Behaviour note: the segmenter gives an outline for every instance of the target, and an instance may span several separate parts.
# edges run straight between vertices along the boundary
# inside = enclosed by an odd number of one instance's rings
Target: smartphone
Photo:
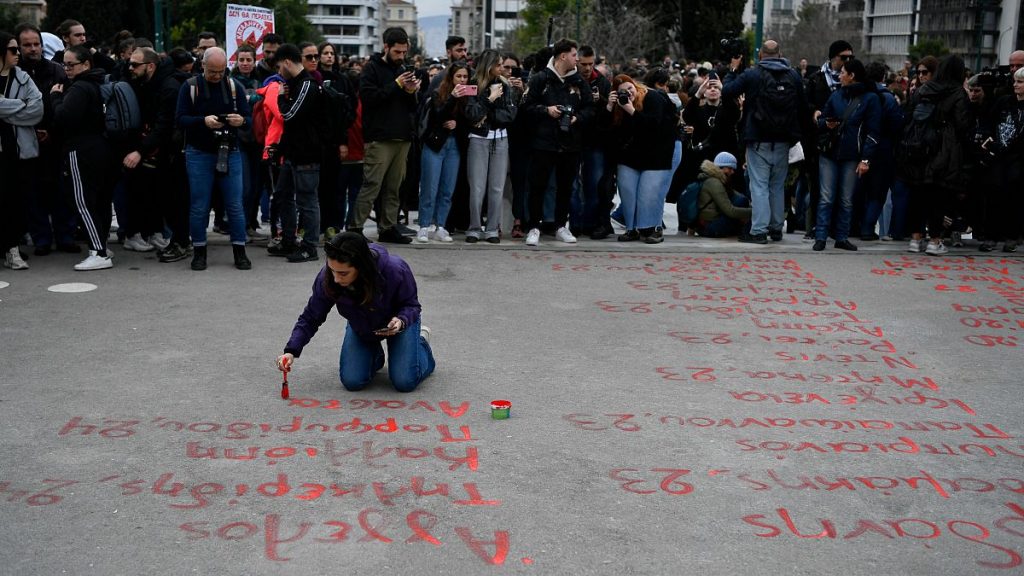
[[[386,335],[390,330],[386,325],[385,327],[378,329],[373,332],[376,335]]]
[[[478,95],[478,86],[474,85],[464,85],[462,91],[463,95],[475,96]]]
[[[415,73],[417,69],[414,65],[404,65],[402,68],[402,73]]]
[[[718,76],[716,72],[712,70],[708,74],[708,79],[713,80],[718,80]]]
[[[219,123],[226,124],[228,123],[227,114],[220,114],[216,116]]]

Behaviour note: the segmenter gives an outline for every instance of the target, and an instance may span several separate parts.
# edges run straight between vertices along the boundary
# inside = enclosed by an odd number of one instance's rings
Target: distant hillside
[[[444,43],[448,33],[448,23],[451,16],[445,15],[440,15],[436,16],[424,17],[418,20],[419,28],[423,33],[425,37],[425,43],[424,50],[426,55],[430,57],[439,57],[443,56],[445,52]]]

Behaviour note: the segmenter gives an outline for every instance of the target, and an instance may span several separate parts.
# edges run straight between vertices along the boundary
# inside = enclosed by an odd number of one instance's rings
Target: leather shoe
[[[858,247],[850,242],[849,240],[841,240],[834,243],[835,248],[850,251],[857,251]]]
[[[814,245],[813,243],[812,249],[815,251],[822,251],[825,249],[826,245],[826,241],[824,240],[815,240]]]
[[[739,236],[738,241],[742,243],[767,244],[768,242],[768,236],[764,233],[759,234],[746,234]]]
[[[391,228],[378,232],[378,241],[383,242],[399,244],[409,244],[413,241],[411,237],[402,235],[396,228]]]

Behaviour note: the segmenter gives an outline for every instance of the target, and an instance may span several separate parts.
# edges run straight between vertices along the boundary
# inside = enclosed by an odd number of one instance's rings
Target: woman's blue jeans
[[[393,387],[400,392],[411,392],[435,370],[435,361],[429,343],[420,336],[421,322],[418,320],[398,334],[385,339],[387,345],[388,371]],[[380,343],[369,344],[361,339],[348,325],[340,353],[340,364],[339,373],[342,384],[348,391],[359,391],[366,387],[371,381],[375,373],[383,367],[385,362],[384,350]]]
[[[859,160],[836,161],[821,155],[819,160],[820,180],[820,200],[818,206],[816,227],[815,228],[816,240],[827,240],[830,228],[833,206],[838,203],[836,217],[835,238],[837,242],[847,240],[849,236],[853,205],[853,197],[857,182],[856,168]]]
[[[461,160],[455,135],[449,135],[441,150],[436,152],[428,146],[422,146],[421,163],[421,177],[419,207],[419,224],[424,227],[434,225],[443,227],[447,219],[452,203],[452,199]]]

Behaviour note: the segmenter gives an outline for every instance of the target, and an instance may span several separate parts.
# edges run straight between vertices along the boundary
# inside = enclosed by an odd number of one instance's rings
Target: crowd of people
[[[207,269],[209,231],[229,236],[235,268],[251,269],[247,245],[294,262],[317,261],[325,243],[344,231],[360,235],[372,217],[380,243],[499,242],[510,239],[537,247],[544,235],[572,245],[578,236],[653,244],[663,242],[665,203],[676,203],[679,233],[765,244],[800,230],[818,252],[833,238],[838,249],[857,250],[852,239],[906,241],[911,252],[943,254],[969,230],[981,251],[1015,251],[1024,229],[1024,199],[1021,169],[1024,146],[1024,50],[1012,53],[1008,69],[971,74],[959,56],[926,57],[895,72],[880,62],[861,62],[847,41],[834,41],[821,68],[790,64],[777,41],[764,42],[753,65],[745,54],[731,54],[720,62],[604,62],[596,48],[565,39],[526,57],[489,49],[471,55],[464,38],[450,36],[443,60],[409,56],[410,39],[400,27],[384,31],[381,51],[366,59],[342,55],[331,43],[290,42],[275,33],[263,36],[260,49],[242,44],[230,59],[213,33],[200,33],[194,49],[157,53],[150,41],[121,32],[110,55],[90,44],[83,23],[69,19],[56,32],[65,45],[47,58],[42,31],[28,23],[0,35],[4,51],[0,79],[0,173],[8,176],[0,194],[4,266],[27,270],[28,246],[36,256],[89,249],[76,271],[112,268],[111,223],[116,212],[117,239],[126,251],[156,251],[160,263],[191,259],[192,270]]]

